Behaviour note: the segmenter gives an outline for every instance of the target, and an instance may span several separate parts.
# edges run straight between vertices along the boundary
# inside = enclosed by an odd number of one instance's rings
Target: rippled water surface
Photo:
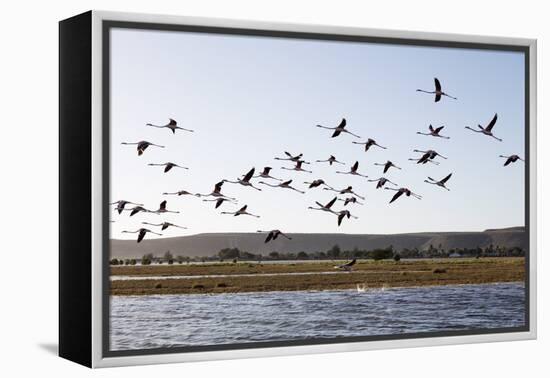
[[[226,344],[260,341],[278,341],[315,338],[380,335],[487,328],[515,327],[524,325],[524,285],[519,283],[477,285],[458,285],[375,290],[360,293],[356,291],[279,292],[226,294],[161,295],[149,296],[111,296],[111,350],[144,349],[163,347]]]

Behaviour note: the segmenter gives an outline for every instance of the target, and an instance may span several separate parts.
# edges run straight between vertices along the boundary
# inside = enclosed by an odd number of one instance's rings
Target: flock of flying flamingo
[[[294,179],[285,180],[271,175],[272,167],[267,166],[255,176],[256,169],[252,168],[242,176],[233,180],[223,179],[215,184],[212,193],[194,193],[184,190],[173,192],[164,192],[163,195],[190,196],[202,198],[204,202],[213,202],[216,210],[226,202],[236,204],[238,199],[221,194],[222,187],[225,183],[240,185],[258,191],[262,191],[261,186],[279,189],[287,189],[302,194],[306,192],[291,185]],[[364,197],[356,193],[351,185],[341,189],[330,186],[322,179],[316,179],[305,183],[308,190],[322,187],[323,190],[336,192],[334,198],[325,204],[315,201],[316,207],[309,205],[308,209],[324,212],[335,216],[339,227],[345,219],[358,219],[346,208],[335,210],[334,205],[339,201],[343,202],[343,206],[351,205],[363,205]],[[140,213],[162,214],[179,212],[167,210],[167,200],[162,201],[157,210],[146,209],[143,204],[124,200],[111,203],[119,214],[128,210],[130,217]],[[383,189],[395,192],[389,201],[389,205],[404,195],[418,199],[423,198],[406,187],[400,187],[386,177],[382,176],[376,179],[368,179],[367,182],[376,182],[376,189]],[[290,162],[292,167],[281,167],[282,170],[307,173],[314,172],[303,167],[313,165],[305,160],[302,153],[294,155],[285,150],[284,157],[275,157],[274,160]],[[408,159],[419,164],[440,164],[435,158],[448,159],[434,150],[413,150],[421,155]],[[332,131],[331,139],[346,134],[358,139],[362,138],[345,127],[347,123],[345,117],[336,127],[319,125],[315,127]],[[478,129],[466,126],[468,130],[503,141],[492,133],[498,118],[497,113],[485,127],[478,125]],[[436,88],[432,91],[417,88],[417,92],[435,95],[435,102],[440,102],[443,96],[457,101],[457,98],[443,92],[440,81],[435,77],[434,82]],[[179,130],[191,133],[195,131],[180,127],[175,120],[170,119],[166,125],[155,125],[148,122],[145,126],[168,129],[174,134]],[[137,155],[142,156],[148,147],[165,148],[166,147],[146,141],[138,142],[122,142],[123,145],[137,145]],[[435,128],[430,124],[427,132],[418,131],[417,134],[450,140],[450,136],[440,135],[445,126]],[[261,216],[248,211],[248,204],[235,211],[223,211],[219,214],[260,218]],[[365,178],[369,177],[359,171],[359,160],[355,162],[348,170],[335,170],[336,174],[359,176]],[[448,191],[451,190],[446,186],[452,175],[451,172],[442,179],[427,178],[424,182],[437,186]],[[256,232],[266,234],[265,243],[275,240],[280,236],[293,239],[278,229],[264,231],[260,230]],[[363,145],[366,152],[373,146],[386,150],[387,147],[380,145],[371,137],[364,142],[352,141],[353,144]],[[163,166],[165,174],[174,168],[190,169],[172,162],[163,163],[149,163],[148,166]],[[142,222],[143,224],[158,227],[163,231],[170,227],[186,229],[186,227],[167,222],[154,223]],[[138,233],[137,242],[141,242],[147,233],[163,235],[146,228],[140,228],[135,231],[121,231],[125,233]],[[403,169],[389,160],[382,163],[374,163],[374,165],[383,167],[381,172],[386,175],[390,169]],[[328,159],[315,161],[315,163],[346,165],[331,154]],[[517,155],[499,156],[506,159],[504,167],[523,159]],[[338,267],[350,270],[355,261]],[[127,209],[127,205],[134,206]]]

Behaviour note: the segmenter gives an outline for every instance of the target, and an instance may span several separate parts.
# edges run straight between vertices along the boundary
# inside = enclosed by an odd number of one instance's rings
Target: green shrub
[[[376,261],[385,259],[389,259],[393,257],[393,250],[388,248],[389,249],[376,249],[372,251],[371,250],[368,254],[369,257]]]
[[[151,254],[146,254],[142,256],[141,261],[141,265],[151,265],[151,264],[153,260],[153,255]]]

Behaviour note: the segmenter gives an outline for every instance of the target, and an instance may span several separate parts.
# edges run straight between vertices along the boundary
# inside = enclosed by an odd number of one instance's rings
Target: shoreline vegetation
[[[344,260],[267,264],[259,262],[228,262],[208,264],[170,265],[135,265],[111,266],[111,276],[130,276],[131,280],[111,280],[110,285],[110,295],[203,294],[284,291],[330,290],[355,289],[358,285],[367,289],[401,287],[508,282],[519,282],[525,279],[525,257],[482,257],[480,258],[430,258],[410,260],[358,260],[352,272],[340,271],[334,267],[345,262]],[[158,280],[153,277],[163,277]]]

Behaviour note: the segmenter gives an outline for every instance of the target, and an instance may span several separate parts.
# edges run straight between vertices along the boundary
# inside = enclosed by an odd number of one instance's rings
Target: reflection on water
[[[144,349],[177,346],[214,345],[260,341],[278,341],[315,338],[380,335],[422,332],[524,326],[524,285],[519,283],[477,285],[457,285],[376,290],[369,290],[360,293],[356,290],[305,292],[279,292],[224,294],[165,295],[145,296],[111,296],[111,350]]]

